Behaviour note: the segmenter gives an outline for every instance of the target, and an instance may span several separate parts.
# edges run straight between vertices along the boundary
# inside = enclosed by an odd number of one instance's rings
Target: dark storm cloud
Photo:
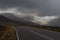
[[[0,0],[0,6],[1,8],[5,8],[16,7],[21,7],[26,8],[24,7],[29,8],[38,8],[39,6],[39,4],[37,0]]]
[[[39,16],[43,16],[56,15],[60,15],[60,11],[58,10],[60,10],[60,6],[58,5],[60,5],[60,1],[58,0],[0,0],[0,9],[3,10],[1,9],[5,10],[3,9],[13,8],[17,8],[18,10],[17,11],[24,13],[35,13],[39,15]],[[33,10],[34,10],[34,11],[33,12]]]
[[[35,12],[33,13],[40,11],[37,9],[42,9],[44,5],[46,2],[43,0],[0,0],[0,9],[3,10],[1,9],[5,10],[3,9],[13,8],[17,8],[18,10],[19,11],[25,13],[31,13]],[[34,9],[35,11],[33,11]],[[37,10],[38,11],[36,11],[36,10]]]

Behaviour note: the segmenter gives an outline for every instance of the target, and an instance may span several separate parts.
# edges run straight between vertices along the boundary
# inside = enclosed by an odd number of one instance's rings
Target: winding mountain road
[[[18,26],[17,28],[16,26],[18,40],[60,40],[60,32],[51,31],[47,30],[39,29],[30,27]]]

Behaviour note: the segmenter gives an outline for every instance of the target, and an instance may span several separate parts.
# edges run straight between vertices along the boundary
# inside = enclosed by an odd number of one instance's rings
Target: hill
[[[56,18],[58,19],[55,19],[49,22],[48,25],[55,26],[59,26],[60,28],[60,18]]]
[[[2,15],[0,15],[0,25],[7,24],[5,25],[10,24],[23,26],[39,26],[41,25],[30,21],[19,18],[12,14],[8,13],[5,14],[5,13]],[[7,16],[6,17],[6,15],[7,15]]]

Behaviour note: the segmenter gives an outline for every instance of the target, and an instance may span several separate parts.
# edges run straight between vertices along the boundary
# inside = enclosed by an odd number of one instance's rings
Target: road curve
[[[19,40],[60,40],[60,32],[56,32],[45,30],[39,30],[35,28],[36,29],[28,27],[18,26],[20,27],[16,27],[17,32],[18,34]]]

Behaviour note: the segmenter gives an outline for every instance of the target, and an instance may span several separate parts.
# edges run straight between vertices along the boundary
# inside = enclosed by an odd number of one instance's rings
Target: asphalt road
[[[17,34],[18,37],[18,40],[60,40],[60,32],[51,31],[39,29],[35,28],[27,27],[18,26],[20,27],[16,27],[17,32],[18,36]]]

